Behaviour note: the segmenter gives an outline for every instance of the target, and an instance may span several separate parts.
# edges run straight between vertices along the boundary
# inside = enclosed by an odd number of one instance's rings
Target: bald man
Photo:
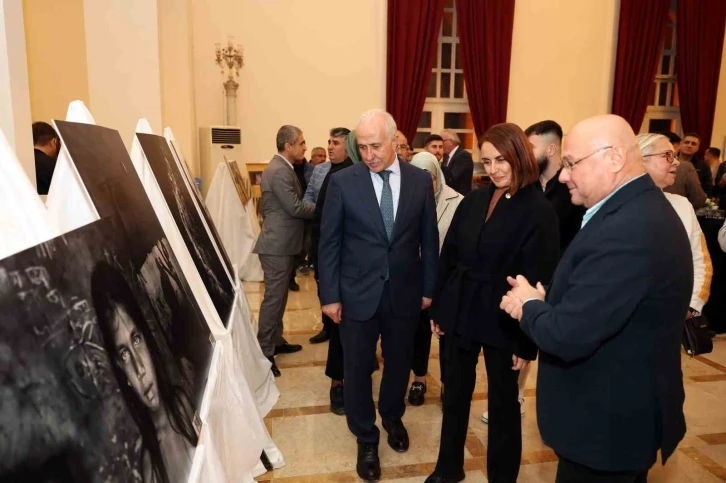
[[[539,426],[543,440],[560,458],[556,482],[644,482],[661,449],[664,464],[685,434],[684,403],[680,348],[684,315],[689,308],[693,269],[688,239],[675,211],[644,170],[633,131],[624,119],[611,115],[588,119],[576,125],[564,140],[561,181],[567,185],[573,202],[586,207],[581,229],[562,258],[547,293],[537,280],[509,279],[512,289],[503,299],[501,307],[521,323],[522,330],[541,348],[537,392]]]

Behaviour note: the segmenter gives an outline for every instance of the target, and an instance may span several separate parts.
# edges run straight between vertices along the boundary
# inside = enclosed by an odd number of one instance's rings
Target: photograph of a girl
[[[105,262],[99,262],[93,270],[91,285],[92,298],[103,343],[111,361],[111,365],[123,399],[141,434],[143,482],[165,482],[184,481],[190,468],[197,437],[192,421],[194,412],[185,388],[181,386],[179,374],[172,374],[167,362],[161,360],[161,353],[132,291],[123,275],[115,268]]]
[[[176,286],[186,281],[171,263],[163,262],[161,275],[147,268],[167,258],[153,251],[139,262],[116,242],[124,236],[117,220],[104,218],[0,261],[0,459],[0,482],[169,483],[187,480],[198,439],[194,416],[206,384],[208,365],[201,344],[195,359],[182,352],[188,338],[196,336],[211,356],[212,346],[188,308],[190,302]],[[167,239],[160,238],[159,247],[168,247]]]

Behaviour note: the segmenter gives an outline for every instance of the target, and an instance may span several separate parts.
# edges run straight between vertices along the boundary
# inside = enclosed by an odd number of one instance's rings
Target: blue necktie
[[[394,216],[392,192],[389,180],[391,172],[389,169],[378,173],[378,175],[383,179],[383,185],[380,204],[380,208],[384,224],[389,241],[391,241],[394,223]]]

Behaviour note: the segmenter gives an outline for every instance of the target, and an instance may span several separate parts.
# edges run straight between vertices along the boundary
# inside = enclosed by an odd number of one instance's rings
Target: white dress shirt
[[[278,153],[277,156],[278,156],[286,162],[294,172],[294,168],[291,162],[285,158],[285,157]]]
[[[454,147],[449,154],[445,164],[443,165],[447,168],[451,161],[451,160],[458,149],[459,147],[458,145]]]
[[[397,155],[392,165],[387,169],[391,171],[389,178],[389,182],[391,189],[392,195],[394,222],[396,217],[398,204],[400,196],[401,178],[401,174],[399,161]],[[383,185],[383,180],[379,174],[369,171],[379,206],[380,207]]]

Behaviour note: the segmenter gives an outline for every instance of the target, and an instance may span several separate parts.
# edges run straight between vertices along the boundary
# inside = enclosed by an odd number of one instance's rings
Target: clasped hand
[[[546,292],[542,284],[539,281],[534,288],[523,275],[519,275],[515,278],[507,277],[507,281],[512,288],[504,295],[499,307],[516,320],[521,321],[523,306],[525,301],[532,299],[541,300],[545,299]]]

